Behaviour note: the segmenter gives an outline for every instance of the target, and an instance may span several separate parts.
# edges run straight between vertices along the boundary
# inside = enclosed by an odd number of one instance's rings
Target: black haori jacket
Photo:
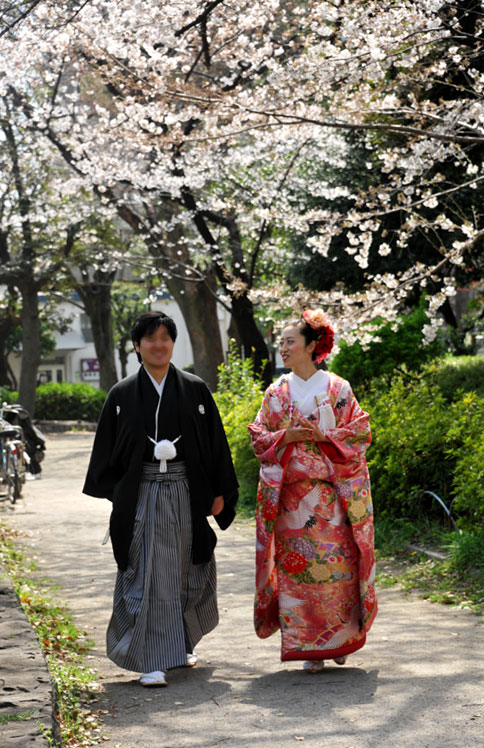
[[[118,382],[109,392],[99,419],[92,453],[83,492],[91,496],[110,499],[113,505],[110,521],[110,531],[114,555],[119,568],[123,570],[127,568],[129,547],[132,539],[146,436],[141,393],[142,366],[138,373]],[[171,364],[169,374],[174,377],[179,409],[190,495],[193,536],[192,557],[195,564],[209,562],[217,537],[207,521],[214,498],[220,495],[224,497],[224,510],[215,518],[221,529],[226,529],[234,519],[238,490],[238,485],[227,441],[218,410],[206,384],[196,376],[179,370]]]

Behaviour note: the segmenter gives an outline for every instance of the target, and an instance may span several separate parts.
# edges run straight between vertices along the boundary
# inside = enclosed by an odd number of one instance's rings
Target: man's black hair
[[[141,339],[145,336],[150,335],[161,325],[165,326],[174,343],[177,337],[177,328],[174,320],[163,312],[159,311],[145,312],[137,318],[131,329],[131,340],[139,346]],[[142,360],[140,354],[136,351],[138,360],[141,364]]]

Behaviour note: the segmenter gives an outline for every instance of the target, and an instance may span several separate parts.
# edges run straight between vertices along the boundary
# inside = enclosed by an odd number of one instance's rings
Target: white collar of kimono
[[[307,381],[299,377],[292,372],[288,375],[289,389],[291,400],[305,416],[311,414],[321,403],[327,396],[329,384],[329,375],[327,371],[317,370]]]
[[[177,452],[174,445],[181,437],[181,435],[172,441],[165,439],[158,441],[158,416],[164,387],[166,380],[166,373],[159,384],[145,367],[146,372],[157,392],[159,397],[155,417],[155,437],[154,439],[148,435],[148,439],[154,444],[154,457],[160,460],[160,472],[167,472],[167,460],[171,460],[176,456]]]
[[[152,376],[148,370],[144,367],[146,373],[150,379],[158,394],[159,398],[161,398],[166,380],[166,373],[163,378],[159,384],[156,379]]]
[[[305,380],[298,376],[292,372],[289,373],[288,377],[291,394],[291,399],[293,391],[296,396],[296,399],[309,395],[322,394],[327,394],[329,383],[329,375],[327,371],[321,370],[317,370],[309,379]]]

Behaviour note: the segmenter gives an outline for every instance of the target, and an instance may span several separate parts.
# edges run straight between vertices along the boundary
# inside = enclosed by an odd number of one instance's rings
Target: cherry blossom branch
[[[6,27],[0,31],[0,38],[5,35],[14,28],[26,18],[33,11],[36,6],[40,4],[44,0],[31,0],[30,6],[29,6],[22,12],[12,21],[8,23]],[[7,13],[4,11],[4,15]]]
[[[416,127],[387,123],[355,123],[332,120],[322,120],[280,111],[260,110],[244,106],[237,102],[224,102],[221,96],[198,96],[175,89],[171,89],[167,86],[164,90],[165,95],[181,101],[199,103],[204,105],[221,104],[227,109],[265,118],[265,122],[247,126],[233,130],[224,130],[215,135],[187,138],[187,142],[202,142],[214,140],[223,140],[258,129],[305,124],[310,124],[331,129],[350,131],[374,131],[393,132],[404,135],[413,135],[443,142],[462,144],[484,144],[484,135],[469,136],[456,134],[450,135]],[[156,90],[156,85],[145,77],[138,74],[114,55],[103,49],[103,54],[134,79],[152,89]],[[273,118],[277,122],[270,122]],[[469,127],[463,123],[462,127]]]
[[[372,212],[365,214],[365,218],[377,218],[387,216],[393,213],[400,212],[408,212],[421,205],[423,205],[430,200],[437,199],[454,193],[462,190],[484,180],[484,176],[479,176],[469,181],[441,191],[440,192],[432,193],[416,201],[406,205],[404,204],[379,212]]]
[[[332,120],[321,120],[299,115],[292,115],[287,113],[261,110],[253,110],[234,103],[230,107],[236,109],[242,109],[249,114],[255,114],[268,118],[274,118],[276,122],[268,122],[251,125],[232,131],[224,131],[218,135],[186,139],[189,142],[198,142],[225,139],[255,130],[274,127],[291,126],[305,124],[310,124],[325,128],[350,131],[374,131],[393,132],[405,135],[413,135],[443,142],[462,144],[484,144],[484,135],[475,136],[451,135],[409,126],[385,123],[354,123]],[[198,98],[184,96],[186,100]],[[209,103],[211,99],[206,99],[204,103]]]
[[[12,30],[29,16],[34,11],[37,6],[41,4],[45,0],[31,0],[30,5],[23,11],[12,21],[5,26],[0,32],[0,38],[2,37]],[[62,27],[72,23],[81,12],[92,0],[84,0],[76,10],[69,17],[65,18],[62,22],[52,26],[53,29]],[[3,15],[6,15],[8,9],[3,12]]]
[[[212,2],[209,2],[204,11],[201,13],[192,21],[176,31],[175,30],[174,37],[179,37],[186,33],[189,30],[199,24],[205,22],[212,11],[219,5],[225,1],[223,0],[212,0]]]
[[[400,283],[392,289],[394,294],[399,291],[411,288],[425,280],[429,279],[438,274],[447,263],[451,262],[455,254],[455,249],[447,252],[443,259],[433,266],[427,266],[423,271],[418,274],[408,278]],[[483,230],[467,241],[462,243],[458,250],[460,254],[473,248],[479,242],[484,239],[484,230]],[[365,306],[365,314],[372,311],[380,303],[380,299]],[[361,316],[361,309],[351,315],[349,319],[354,318],[360,314]]]
[[[22,218],[23,254],[26,258],[30,259],[33,252],[33,237],[30,216],[31,207],[29,198],[25,190],[20,165],[18,148],[14,132],[11,123],[8,119],[0,120],[0,127],[2,128],[7,143],[9,155],[11,163],[15,186],[19,202],[19,212]]]

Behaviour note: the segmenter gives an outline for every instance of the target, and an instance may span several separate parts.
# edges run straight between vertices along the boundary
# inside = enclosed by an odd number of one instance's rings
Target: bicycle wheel
[[[21,480],[18,468],[18,462],[15,455],[12,455],[7,446],[6,459],[7,492],[10,503],[14,504],[21,494]]]

